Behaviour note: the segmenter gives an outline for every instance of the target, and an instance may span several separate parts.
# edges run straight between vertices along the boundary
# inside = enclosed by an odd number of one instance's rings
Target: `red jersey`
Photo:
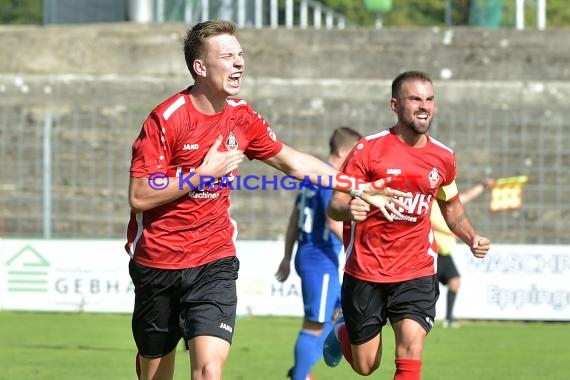
[[[228,99],[223,112],[213,115],[205,115],[195,109],[189,96],[189,88],[174,95],[155,108],[147,118],[139,135],[132,147],[131,177],[148,177],[154,173],[165,173],[170,177],[187,176],[199,166],[219,134],[225,139],[219,150],[241,149],[249,159],[264,160],[276,155],[283,146],[264,119],[258,114],[243,99]],[[198,266],[220,258],[235,255],[235,239],[237,231],[234,221],[230,219],[230,186],[205,186],[189,192],[187,196],[181,197],[168,203],[140,213],[131,213],[127,234],[126,250],[136,262],[146,266],[167,269],[178,269]],[[237,176],[237,169],[227,177]]]
[[[453,151],[436,140],[427,135],[427,144],[420,148],[414,148],[404,143],[389,129],[362,139],[352,151],[343,166],[343,172],[364,179],[368,182],[382,178],[392,177],[391,188],[413,193],[411,199],[403,199],[410,207],[410,211],[398,210],[405,216],[401,218],[394,215],[394,221],[389,222],[378,209],[373,207],[364,222],[345,223],[344,240],[347,257],[345,272],[362,280],[380,283],[397,282],[435,274],[437,250],[431,229],[430,216],[432,201],[436,196],[441,199],[452,200],[458,197],[457,190],[444,192],[442,186],[453,185],[448,187],[456,189],[454,181],[456,176],[455,156]]]

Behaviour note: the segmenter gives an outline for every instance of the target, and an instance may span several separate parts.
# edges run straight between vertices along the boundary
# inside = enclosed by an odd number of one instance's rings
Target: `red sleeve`
[[[455,154],[450,154],[449,159],[445,162],[446,168],[446,175],[436,195],[436,198],[447,202],[451,202],[457,199],[460,195],[455,182],[456,176],[456,167]]]
[[[166,173],[168,168],[168,163],[170,159],[169,149],[167,149],[167,143],[164,136],[163,129],[157,115],[153,113],[147,119],[144,123],[139,135],[132,145],[132,156],[130,172],[131,177],[146,177],[155,172],[162,172]]]
[[[250,124],[247,129],[248,139],[249,143],[244,152],[247,157],[251,160],[255,159],[260,160],[264,160],[272,157],[281,151],[283,144],[281,141],[277,140],[276,136],[269,124],[265,120],[265,119],[248,107],[249,110]]]
[[[341,171],[356,178],[360,178],[366,180],[368,183],[371,179],[369,174],[368,165],[368,153],[369,151],[367,141],[363,138],[355,145],[349,154],[346,158],[341,167]]]

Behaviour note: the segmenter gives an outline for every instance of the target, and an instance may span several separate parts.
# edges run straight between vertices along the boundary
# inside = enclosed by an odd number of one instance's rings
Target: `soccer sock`
[[[337,327],[339,328],[335,332],[340,343],[341,348],[343,355],[347,361],[352,367],[353,364],[353,359],[352,354],[351,345],[347,329],[344,323]]]
[[[321,336],[315,335],[304,330],[300,330],[295,346],[294,352],[295,358],[295,364],[291,374],[293,380],[305,380],[314,364],[318,361],[322,354],[323,343]]]
[[[420,380],[421,372],[422,360],[398,358],[395,360],[396,366],[396,371],[394,376],[394,380]]]
[[[318,347],[320,347],[320,354],[319,359],[321,355],[322,357],[322,349],[324,345],[324,343],[327,337],[333,328],[333,324],[332,321],[330,321],[324,324],[322,333],[318,337]]]
[[[453,320],[453,311],[454,305],[456,298],[457,293],[453,291],[448,290],[447,295],[446,314],[446,318],[449,322]]]

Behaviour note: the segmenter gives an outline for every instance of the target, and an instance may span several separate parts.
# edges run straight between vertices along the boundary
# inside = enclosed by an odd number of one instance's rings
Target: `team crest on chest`
[[[430,184],[430,188],[434,188],[437,187],[440,177],[439,173],[437,169],[438,168],[433,168],[430,172],[428,176],[428,177]]]
[[[235,150],[239,147],[238,141],[233,132],[234,131],[230,131],[229,135],[225,143],[225,145],[228,151]]]

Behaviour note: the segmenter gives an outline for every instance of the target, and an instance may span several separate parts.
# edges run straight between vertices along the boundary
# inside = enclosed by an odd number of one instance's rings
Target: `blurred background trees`
[[[372,3],[392,3],[392,9],[382,15],[383,25],[388,26],[446,26],[446,9],[449,3],[451,7],[451,25],[470,25],[470,15],[475,9],[492,11],[499,8],[501,14],[500,27],[512,27],[515,23],[515,0],[395,0],[389,1],[379,0]],[[372,12],[368,11],[365,5],[366,0],[320,0],[323,4],[344,14],[351,23],[363,25],[373,25],[376,15]],[[547,0],[547,28],[570,28],[570,7],[567,0]],[[535,25],[536,15],[536,0],[525,0],[525,25]]]
[[[42,24],[43,8],[43,0],[0,0],[0,24]]]
[[[499,17],[496,23],[496,27],[513,27],[515,23],[515,0],[319,0],[325,5],[346,16],[347,21],[352,25],[373,26],[380,15],[383,26],[432,26],[461,25],[481,25],[485,27],[484,23],[473,23],[474,16],[491,18]],[[0,24],[43,24],[44,0],[0,0]],[[548,28],[570,28],[570,7],[567,0],[547,0],[547,20],[546,24]],[[536,0],[525,0],[525,24],[530,27],[535,25],[536,19]],[[389,5],[389,10],[381,14],[369,10],[371,4],[383,6]],[[164,0],[165,3],[179,1],[181,0]],[[449,15],[445,14],[449,5],[451,11]],[[284,7],[285,0],[280,0],[280,4]],[[125,8],[129,0],[125,0]]]

